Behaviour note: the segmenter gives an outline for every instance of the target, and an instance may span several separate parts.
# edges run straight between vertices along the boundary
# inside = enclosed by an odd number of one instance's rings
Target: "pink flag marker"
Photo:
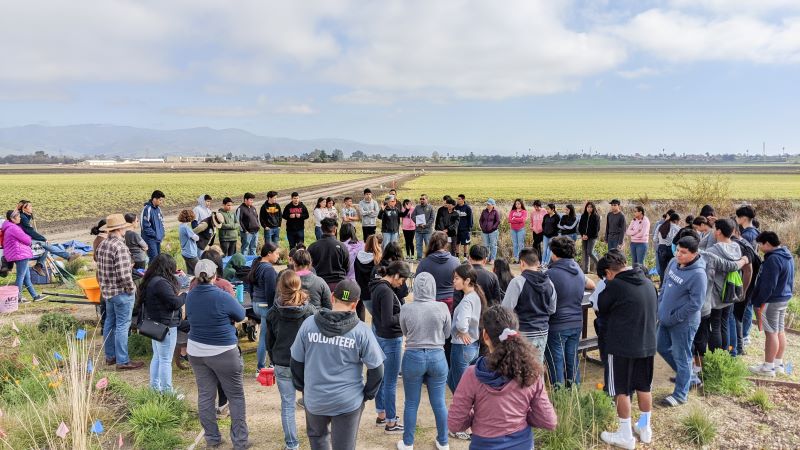
[[[108,380],[106,377],[102,377],[96,384],[96,389],[101,390],[105,389],[108,385]]]
[[[66,424],[62,421],[56,431],[56,435],[64,440],[69,432],[69,429]]]
[[[118,440],[118,448],[120,448],[120,450],[123,446],[124,445],[123,438],[122,434],[120,434]]]

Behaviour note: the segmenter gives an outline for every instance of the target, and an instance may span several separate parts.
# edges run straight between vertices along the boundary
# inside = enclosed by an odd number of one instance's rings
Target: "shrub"
[[[677,198],[684,199],[687,204],[692,206],[698,210],[705,204],[709,204],[718,208],[717,215],[722,218],[725,212],[730,210],[732,181],[729,176],[719,173],[697,173],[679,172],[673,175],[668,176],[667,189]]]
[[[616,415],[615,409],[610,397],[601,391],[594,390],[582,393],[578,388],[574,387],[570,389],[560,389],[551,391],[550,396],[558,418],[558,425],[554,431],[543,431],[538,437],[538,444],[541,448],[554,450],[559,449],[589,448],[599,443],[599,433],[615,422]]]
[[[139,334],[133,334],[129,336],[128,345],[128,352],[130,357],[143,357],[152,355],[152,342],[150,338]]]
[[[729,352],[722,349],[718,349],[713,352],[706,352],[703,361],[703,368],[702,372],[705,392],[713,394],[729,395],[742,395],[751,383],[745,378],[749,375],[749,371],[743,360],[732,357]]]
[[[182,445],[182,439],[179,434],[182,426],[187,422],[189,416],[187,403],[174,395],[160,394],[148,388],[142,388],[131,391],[130,396],[131,409],[128,426],[134,437],[136,448],[149,449],[157,449],[174,448]]]
[[[87,267],[88,263],[85,258],[79,257],[73,260],[64,262],[64,270],[73,275],[77,276]]]
[[[800,297],[792,297],[789,302],[787,308],[786,327],[789,328],[796,329],[800,328]]]
[[[774,405],[770,402],[769,395],[764,389],[758,387],[751,395],[747,400],[747,403],[759,407],[763,411],[768,411],[773,408]]]
[[[38,330],[42,333],[45,333],[50,330],[57,332],[61,334],[71,333],[77,330],[78,322],[72,315],[64,313],[54,312],[48,313],[41,316],[38,326]]]
[[[685,436],[687,442],[699,446],[704,446],[710,444],[714,439],[716,435],[716,426],[712,420],[704,412],[699,409],[693,409],[687,416],[682,419],[681,423]]]

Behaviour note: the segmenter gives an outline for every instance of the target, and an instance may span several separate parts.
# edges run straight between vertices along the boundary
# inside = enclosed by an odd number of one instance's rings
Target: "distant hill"
[[[343,139],[320,139],[300,140],[287,138],[259,136],[240,129],[214,129],[205,127],[171,130],[161,130],[111,125],[87,124],[88,125],[54,126],[29,125],[18,127],[0,128],[0,156],[11,154],[28,154],[44,150],[47,154],[77,157],[88,157],[98,155],[128,157],[159,157],[163,156],[222,155],[227,154],[255,156],[269,153],[273,155],[297,155],[319,149],[329,151],[339,149],[348,154],[359,150],[368,154],[413,154],[428,155],[435,150],[441,152],[452,150],[423,146],[400,146],[367,144]]]

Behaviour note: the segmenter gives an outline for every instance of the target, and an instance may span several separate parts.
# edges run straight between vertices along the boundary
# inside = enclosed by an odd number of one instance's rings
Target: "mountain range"
[[[204,127],[170,130],[162,130],[113,125],[93,124],[62,126],[27,125],[18,127],[0,128],[0,156],[11,154],[30,154],[36,151],[42,151],[55,156],[87,157],[98,156],[131,158],[138,157],[148,157],[222,155],[229,153],[236,155],[261,156],[269,153],[275,156],[297,155],[319,149],[330,152],[338,148],[346,154],[359,151],[369,154],[410,154],[429,155],[435,150],[439,152],[463,153],[464,149],[458,149],[427,146],[387,145],[368,144],[344,139],[297,139],[261,136],[239,129],[215,129]]]

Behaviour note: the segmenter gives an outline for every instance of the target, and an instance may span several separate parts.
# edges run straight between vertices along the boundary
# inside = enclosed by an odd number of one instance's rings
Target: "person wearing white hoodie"
[[[212,198],[209,194],[205,194],[198,197],[197,201],[197,205],[193,209],[195,219],[192,223],[192,227],[196,227],[202,221],[211,216],[212,212],[211,208]]]

